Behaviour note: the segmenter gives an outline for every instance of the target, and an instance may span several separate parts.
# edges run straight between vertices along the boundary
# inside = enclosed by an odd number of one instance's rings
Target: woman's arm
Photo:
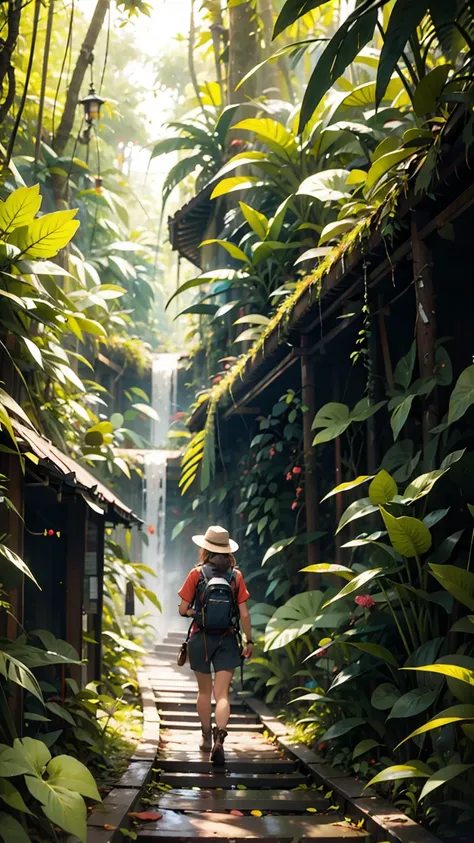
[[[246,643],[243,652],[244,659],[251,658],[252,654],[251,627],[251,621],[249,612],[246,601],[239,604],[239,613],[243,631],[246,639]]]
[[[178,609],[181,616],[186,617],[194,617],[195,613],[195,610],[189,608],[190,606],[190,602],[182,599],[179,605]]]

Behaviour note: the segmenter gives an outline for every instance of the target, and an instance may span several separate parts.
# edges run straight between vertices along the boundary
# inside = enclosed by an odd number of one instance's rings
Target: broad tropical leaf
[[[398,491],[397,485],[389,473],[383,469],[382,469],[371,482],[368,490],[370,501],[374,504],[384,505],[392,500]]]
[[[406,516],[395,517],[382,507],[380,509],[392,545],[395,551],[408,558],[414,557],[422,554],[428,551],[432,544],[431,534],[428,528],[423,522],[418,519]]]
[[[361,588],[364,587],[381,573],[383,569],[379,568],[374,568],[376,569],[367,570],[356,576],[333,597],[324,603],[323,609],[335,602],[352,594]]]
[[[326,613],[322,612],[323,593],[319,591],[310,591],[295,595],[285,604],[277,609],[267,625],[265,632],[265,651],[279,649],[314,628],[336,628],[345,616],[345,612]]]
[[[453,597],[474,612],[474,573],[462,569],[451,565],[440,565],[429,563],[432,574],[438,581]]]
[[[423,799],[439,787],[444,785],[452,779],[464,774],[469,770],[473,768],[474,764],[451,764],[442,768],[429,778],[425,784],[420,794],[419,799]]]
[[[80,225],[79,221],[74,219],[78,209],[59,211],[36,218],[30,223],[14,230],[8,237],[8,242],[16,246],[24,257],[41,258],[49,258],[54,256],[69,243]]]
[[[426,764],[420,761],[409,761],[404,764],[390,766],[379,773],[368,782],[364,789],[373,785],[402,779],[423,778],[428,778],[433,774],[433,770]]]
[[[3,237],[14,229],[25,226],[32,222],[40,208],[42,200],[39,191],[39,183],[31,187],[21,187],[10,194],[4,202],[0,202],[0,228]]]
[[[449,707],[440,712],[430,720],[412,732],[397,745],[400,746],[408,740],[432,730],[441,728],[444,726],[460,722],[474,720],[474,705],[464,704]]]
[[[300,569],[300,572],[316,573],[321,574],[334,574],[349,581],[353,579],[355,575],[352,570],[344,566],[334,563],[319,563],[317,564],[313,564]]]

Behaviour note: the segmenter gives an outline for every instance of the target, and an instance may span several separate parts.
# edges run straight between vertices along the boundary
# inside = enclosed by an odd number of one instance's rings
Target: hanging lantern
[[[80,101],[84,109],[84,117],[86,124],[91,125],[95,119],[96,120],[100,118],[100,111],[101,107],[106,101],[97,94],[92,83],[91,82],[88,95],[81,100]]]

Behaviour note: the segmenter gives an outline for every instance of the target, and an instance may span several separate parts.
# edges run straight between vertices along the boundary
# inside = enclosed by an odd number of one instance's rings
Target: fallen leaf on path
[[[117,830],[117,826],[115,826],[108,824],[104,824],[103,828],[106,830],[111,831]]]
[[[158,812],[150,811],[145,811],[143,812],[129,812],[128,816],[129,816],[142,821],[156,821],[160,820],[163,816],[163,814]]]
[[[313,807],[307,807],[306,810],[307,812],[312,813],[317,813],[317,809]]]
[[[236,809],[231,809],[230,812],[231,815],[236,816],[241,816],[239,817],[245,816],[244,813]]]
[[[263,816],[263,814],[261,810],[255,809],[250,812],[252,816],[261,817]]]

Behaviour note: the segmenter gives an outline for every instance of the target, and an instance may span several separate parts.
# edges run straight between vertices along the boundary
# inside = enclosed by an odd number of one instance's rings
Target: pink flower
[[[276,451],[274,446],[273,445],[270,449],[269,453],[270,457],[273,457],[275,455]]]
[[[355,597],[355,602],[356,604],[365,608],[371,608],[375,606],[375,602],[370,594],[363,595],[359,595]]]
[[[302,489],[301,487],[297,487],[296,490],[296,494],[299,495],[301,494],[303,490]]]
[[[286,475],[286,480],[288,481],[292,479],[292,476],[291,472],[288,472]]]
[[[147,528],[150,535],[153,535],[155,533],[155,529],[153,525],[149,524]]]
[[[292,506],[291,504],[291,509],[294,511],[297,507],[297,501],[293,501]]]
[[[298,466],[294,466],[292,470],[293,472],[293,474],[297,475],[301,474],[302,470],[302,468]]]

